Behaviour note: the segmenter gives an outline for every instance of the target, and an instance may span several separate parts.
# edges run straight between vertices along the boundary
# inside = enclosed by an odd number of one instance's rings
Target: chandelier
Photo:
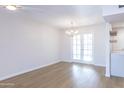
[[[66,30],[65,33],[70,36],[74,36],[74,35],[78,34],[79,31],[78,30],[74,30],[70,29],[72,30]]]
[[[74,36],[74,35],[78,34],[79,31],[74,29],[74,24],[75,23],[71,22],[71,28],[66,30],[65,33],[70,36]]]

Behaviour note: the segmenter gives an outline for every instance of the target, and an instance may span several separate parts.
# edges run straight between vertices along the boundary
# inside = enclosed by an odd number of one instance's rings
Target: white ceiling
[[[44,22],[50,25],[60,28],[69,28],[73,26],[70,23],[73,22],[75,27],[85,26],[94,24],[103,23],[104,21],[104,20],[102,16],[102,10],[101,6],[95,5],[97,6],[93,5],[66,5],[68,6],[64,5],[63,6],[61,5],[27,5],[25,6],[21,6],[23,7],[19,9],[14,13],[21,14],[19,13],[24,14],[32,18],[33,19],[43,23]]]
[[[28,6],[26,7],[32,8],[32,9],[30,12],[33,18],[34,18],[40,21],[44,21],[59,28],[68,28],[72,26],[70,23],[71,22],[73,22],[76,27],[82,26],[95,24],[99,23],[104,22],[102,15],[102,8],[99,6],[78,6],[72,5],[74,6]],[[33,8],[38,10],[37,11],[33,11],[33,9]]]

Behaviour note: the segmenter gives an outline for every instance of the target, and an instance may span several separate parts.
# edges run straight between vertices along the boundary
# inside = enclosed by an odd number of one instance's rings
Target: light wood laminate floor
[[[55,64],[33,71],[20,75],[14,77],[6,80],[0,81],[0,87],[10,87],[27,88],[96,88],[102,87],[103,88],[124,87],[124,78],[117,77],[113,77],[109,78],[105,77],[105,68],[101,67],[93,66],[94,65],[89,65],[78,63],[71,63],[62,62]]]

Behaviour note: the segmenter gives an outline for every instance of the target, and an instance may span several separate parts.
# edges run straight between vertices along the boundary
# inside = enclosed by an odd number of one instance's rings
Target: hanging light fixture
[[[74,29],[74,25],[72,21],[71,23],[71,29],[66,30],[65,33],[70,36],[74,36],[74,35],[78,34],[79,31]]]
[[[13,11],[14,11],[18,8],[14,5],[6,5],[6,7],[5,5],[6,9]]]
[[[14,11],[23,7],[19,5],[0,5],[0,7],[4,8],[11,11]]]

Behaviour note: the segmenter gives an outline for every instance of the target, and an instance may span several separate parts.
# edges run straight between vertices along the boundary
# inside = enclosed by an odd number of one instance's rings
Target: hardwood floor
[[[71,63],[62,62],[49,66],[43,68],[30,72],[14,77],[6,80],[0,81],[0,87],[7,87],[24,88],[90,88],[97,88],[101,87],[103,88],[124,87],[124,78],[116,77],[114,77],[108,78],[104,76],[105,74],[105,68],[101,67],[94,66],[90,65],[88,65],[77,63]]]

